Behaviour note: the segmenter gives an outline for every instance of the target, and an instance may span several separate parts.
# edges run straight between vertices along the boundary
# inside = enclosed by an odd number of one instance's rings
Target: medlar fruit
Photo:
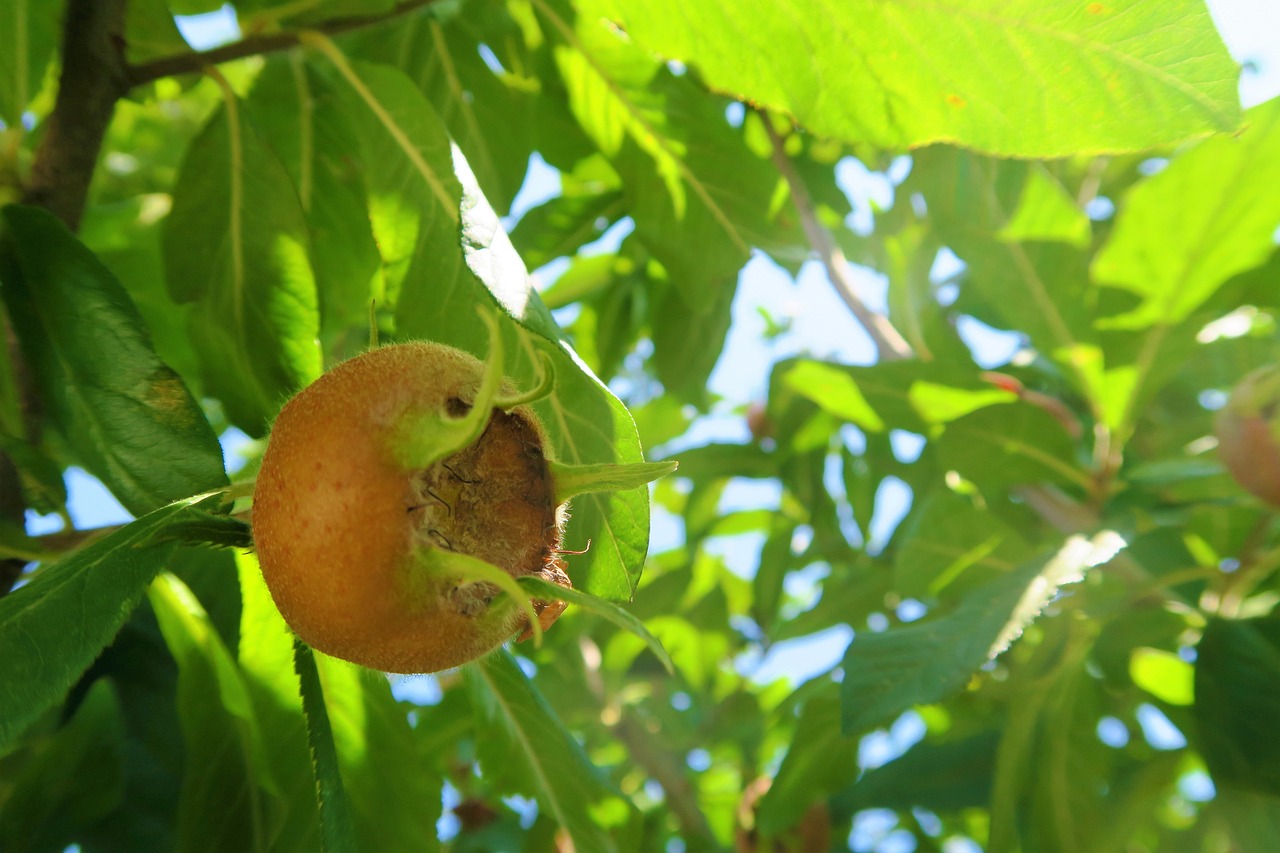
[[[494,321],[486,316],[491,340],[488,366],[469,354],[439,343],[413,342],[374,349],[335,367],[286,403],[273,425],[254,490],[252,518],[255,547],[267,587],[286,622],[306,642],[320,651],[370,668],[393,672],[426,673],[457,666],[488,652],[522,629],[528,635],[550,626],[565,606],[562,602],[527,600],[513,579],[532,575],[569,588],[561,551],[567,496],[577,493],[639,486],[666,470],[656,465],[565,466],[552,461],[545,430],[527,402],[552,390],[549,359],[539,389],[522,396],[501,374],[501,339]]]
[[[1280,506],[1280,366],[1272,365],[1257,369],[1240,381],[1232,391],[1226,404],[1216,416],[1215,425],[1219,456],[1236,481],[1248,492],[1275,506]]]

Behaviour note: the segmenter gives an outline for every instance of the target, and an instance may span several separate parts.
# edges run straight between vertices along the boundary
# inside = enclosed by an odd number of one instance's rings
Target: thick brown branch
[[[53,111],[44,124],[43,134],[36,150],[31,176],[24,193],[23,203],[48,208],[73,230],[77,230],[101,146],[117,100],[128,92],[124,71],[123,44],[125,0],[68,0],[64,22],[61,77]]]
[[[252,36],[208,51],[183,53],[128,67],[125,74],[131,87],[164,78],[199,72],[202,68],[252,56],[263,55],[290,49],[299,45],[301,31],[286,31]],[[382,23],[430,5],[437,0],[405,0],[387,12],[375,15],[331,19],[315,25],[310,31],[334,35]]]
[[[913,356],[912,348],[886,317],[871,310],[857,295],[850,275],[848,261],[830,233],[818,220],[812,199],[785,150],[784,142],[774,129],[769,116],[761,112],[760,117],[773,146],[773,160],[777,169],[787,183],[808,240],[824,265],[830,281],[843,301],[872,339],[877,349],[879,360],[884,361],[909,359]]]

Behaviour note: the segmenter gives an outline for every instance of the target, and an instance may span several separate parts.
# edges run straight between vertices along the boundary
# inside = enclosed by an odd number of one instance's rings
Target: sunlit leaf
[[[10,127],[20,126],[23,113],[43,85],[44,71],[53,54],[61,18],[61,3],[54,0],[3,0],[0,4],[0,29],[7,33],[8,46],[0,60],[0,119]]]
[[[335,360],[363,350],[368,345],[370,300],[385,301],[380,258],[371,225],[362,177],[354,162],[359,150],[356,135],[339,106],[331,86],[298,54],[273,60],[260,73],[244,106],[262,140],[271,148],[291,178],[308,226],[326,355]]]
[[[970,593],[953,612],[889,630],[856,637],[844,657],[841,719],[844,732],[857,733],[884,722],[912,706],[937,701],[964,686],[980,665],[1000,654],[1038,614],[1060,586],[1078,581],[1088,567],[1108,558],[1115,548],[1114,534],[1103,534],[1093,543],[1077,537],[1070,540],[1047,562],[1036,560]]]
[[[490,731],[508,742],[507,757],[524,763],[529,769],[529,785],[541,804],[567,833],[579,850],[614,851],[618,848],[603,826],[624,821],[629,808],[623,799],[604,781],[579,744],[555,717],[545,700],[521,670],[515,659],[503,649],[466,667],[467,676],[483,686],[490,698],[488,714],[492,721]]]
[[[262,142],[242,106],[232,98],[214,114],[187,152],[173,192],[173,208],[164,225],[163,254],[167,285],[174,299],[199,303],[188,329],[197,347],[207,390],[221,399],[235,423],[251,435],[261,435],[283,401],[320,374],[321,361],[317,338],[319,327],[315,278],[311,269],[309,233],[296,190],[278,159]]]
[[[1090,276],[1099,284],[1134,292],[1143,302],[1131,312],[1104,319],[1110,328],[1143,328],[1155,324],[1174,324],[1186,318],[1229,278],[1263,263],[1275,249],[1275,233],[1280,224],[1280,201],[1266,189],[1280,181],[1280,101],[1273,100],[1248,111],[1246,128],[1236,135],[1215,137],[1174,158],[1165,170],[1136,185],[1123,200],[1112,235],[1093,263]]]
[[[1151,648],[1139,648],[1134,650],[1130,662],[1130,674],[1135,684],[1163,701],[1173,705],[1190,705],[1194,703],[1193,686],[1194,670],[1190,664],[1173,653]]]
[[[241,673],[190,590],[173,575],[160,575],[147,592],[168,646],[178,664],[178,705],[188,757],[176,821],[178,849],[193,851],[260,848],[266,845],[268,826],[264,823],[275,781],[265,759],[262,735]]]
[[[971,590],[975,577],[980,582],[1011,571],[1031,557],[1031,547],[1021,535],[998,517],[975,506],[972,500],[949,492],[935,495],[917,507],[895,553],[894,570],[898,588],[904,596],[933,596],[953,591],[955,585]]]
[[[1085,213],[1067,193],[1064,187],[1042,167],[1033,167],[1028,172],[1020,199],[1009,220],[997,233],[998,238],[1009,241],[1057,241],[1079,246],[1087,246],[1091,231],[1089,221]]]
[[[868,1],[815,7],[793,1],[770,4],[745,17],[729,2],[684,3],[612,0],[604,7],[638,44],[697,68],[715,89],[795,115],[815,133],[887,148],[905,148],[943,141],[1007,156],[1051,157],[1080,152],[1120,152],[1177,142],[1193,135],[1234,128],[1239,116],[1235,88],[1236,70],[1201,3],[1185,0],[1155,6],[1134,1],[1088,4],[1067,0],[968,0],[958,3],[881,4]]]
[[[935,444],[940,464],[979,484],[1000,487],[1018,484],[1032,484],[1044,481],[1088,486],[1087,477],[1077,468],[1072,441],[1060,423],[1042,409],[1026,404],[982,408],[949,424]]]

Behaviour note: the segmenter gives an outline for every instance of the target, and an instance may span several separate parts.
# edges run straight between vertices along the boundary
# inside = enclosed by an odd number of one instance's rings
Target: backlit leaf
[[[1201,3],[1191,0],[1154,4],[1131,0],[1089,4],[1068,0],[966,0],[959,2],[878,3],[871,0],[815,5],[795,0],[766,4],[745,17],[735,4],[721,0],[693,5],[672,1],[611,0],[605,8],[637,44],[698,68],[711,86],[739,98],[790,113],[817,134],[894,149],[947,141],[1004,156],[1051,157],[1074,153],[1132,151],[1234,127],[1240,118],[1235,89],[1237,72]]]

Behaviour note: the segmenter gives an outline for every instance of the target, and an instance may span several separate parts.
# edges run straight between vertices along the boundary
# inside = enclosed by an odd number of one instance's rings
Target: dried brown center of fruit
[[[514,577],[546,572],[557,564],[560,539],[552,482],[538,433],[521,415],[494,410],[486,430],[472,446],[411,475],[406,508],[413,518],[416,544],[466,554],[495,565]],[[498,588],[486,583],[460,583],[448,593],[448,604],[459,613],[474,616],[484,613]],[[467,405],[460,400],[450,400],[449,413],[455,417],[466,413]]]

